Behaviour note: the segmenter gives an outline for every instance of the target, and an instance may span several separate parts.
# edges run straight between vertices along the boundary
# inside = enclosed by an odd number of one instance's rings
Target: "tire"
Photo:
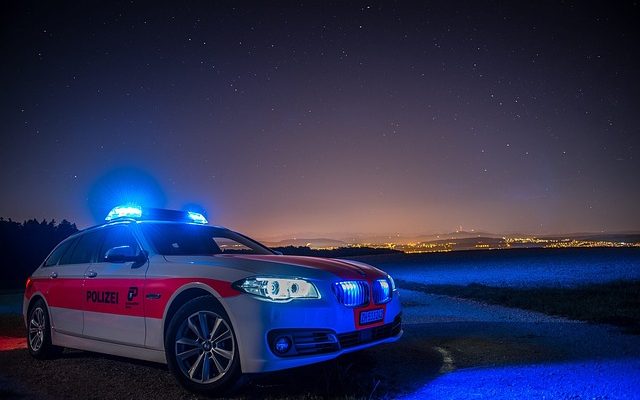
[[[220,395],[236,387],[240,381],[241,373],[237,342],[234,330],[228,316],[220,304],[212,296],[203,296],[191,300],[181,306],[170,321],[165,340],[165,352],[169,369],[183,387],[195,392]]]
[[[62,352],[62,348],[52,345],[51,336],[51,326],[50,319],[46,305],[42,299],[38,299],[29,309],[27,321],[27,347],[30,353],[34,358],[41,359],[48,359],[56,357]]]

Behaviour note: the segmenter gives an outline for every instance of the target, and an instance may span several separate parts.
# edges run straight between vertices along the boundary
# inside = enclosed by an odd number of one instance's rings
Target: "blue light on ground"
[[[438,352],[436,364],[440,371],[422,379],[414,379],[403,394],[394,398],[413,399],[566,399],[575,400],[598,399],[640,399],[640,335],[631,335],[612,326],[592,324],[549,316],[529,311],[484,304],[477,302],[401,289],[401,300],[410,305],[403,310],[405,334],[398,347],[407,342],[413,350],[419,343]]]
[[[403,399],[565,399],[640,399],[640,361],[636,359],[620,359],[618,360],[601,360],[521,366],[507,366],[496,368],[474,368],[455,371],[442,375],[413,393],[400,398]]]

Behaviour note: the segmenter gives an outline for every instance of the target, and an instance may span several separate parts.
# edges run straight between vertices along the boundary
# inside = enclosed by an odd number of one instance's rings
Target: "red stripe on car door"
[[[89,279],[77,278],[60,278],[53,280],[46,278],[32,278],[32,282],[25,295],[28,299],[36,292],[41,292],[50,307],[56,307],[122,315],[156,318],[162,318],[168,302],[177,289],[189,283],[199,283],[209,286],[222,297],[230,297],[240,294],[229,282],[212,279],[192,278],[138,278],[108,279],[96,278],[100,284],[94,286]],[[146,294],[151,294],[155,298],[147,299]],[[80,287],[81,297],[77,297]]]

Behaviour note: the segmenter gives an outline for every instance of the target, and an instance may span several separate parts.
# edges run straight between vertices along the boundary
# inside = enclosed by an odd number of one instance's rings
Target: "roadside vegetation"
[[[472,284],[464,286],[456,285],[430,285],[402,280],[396,280],[400,288],[475,300],[486,303],[535,311],[550,315],[558,316],[595,323],[611,324],[622,328],[629,333],[640,334],[640,281],[618,281],[605,284],[594,284],[573,288],[562,287],[554,288],[545,287],[525,288],[496,287],[477,284]]]
[[[59,242],[78,231],[76,225],[64,220],[60,222],[43,220],[39,222],[33,219],[22,222],[18,222],[0,217],[0,289],[24,289],[25,280],[38,266],[48,254]]]

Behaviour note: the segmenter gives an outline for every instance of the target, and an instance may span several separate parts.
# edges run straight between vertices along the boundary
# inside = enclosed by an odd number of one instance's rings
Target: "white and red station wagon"
[[[27,281],[23,309],[28,334],[28,348],[33,357],[44,358],[58,354],[64,347],[105,353],[167,364],[181,384],[194,391],[220,393],[234,384],[244,374],[279,370],[329,360],[342,354],[397,340],[402,335],[400,302],[393,279],[381,270],[356,261],[280,255],[246,236],[222,227],[210,226],[201,213],[119,206],[110,211],[105,224],[84,230],[61,242]]]

